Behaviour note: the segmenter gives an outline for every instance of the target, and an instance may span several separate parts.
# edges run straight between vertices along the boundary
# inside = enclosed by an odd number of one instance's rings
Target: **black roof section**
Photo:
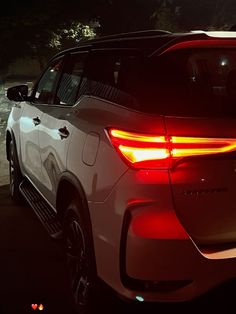
[[[157,48],[162,46],[176,37],[175,35],[167,31],[161,30],[144,30],[146,31],[141,31],[126,33],[115,34],[106,36],[99,37],[94,39],[82,40],[78,43],[78,46],[62,51],[52,58],[53,59],[65,53],[71,53],[84,50],[95,49],[123,48],[134,49],[140,50],[144,53],[151,52]]]
[[[129,48],[138,49],[144,52],[150,47],[152,49],[153,45],[160,46],[164,43],[168,42],[175,35],[170,32],[162,30],[147,30],[143,31],[139,31],[126,33],[115,34],[101,37],[80,42],[79,46],[84,43],[90,44],[93,48],[98,49],[115,47],[113,48]]]
[[[168,35],[172,34],[171,32],[163,30],[144,30],[142,31],[130,32],[126,33],[122,33],[109,35],[105,36],[95,39],[90,39],[89,42],[107,41],[107,40],[114,39],[118,40],[119,39],[123,39],[121,40],[128,38],[132,39],[137,38],[149,36],[155,36]]]
[[[63,51],[58,54],[51,59],[53,59],[65,53],[71,53],[85,50],[96,49],[109,49],[113,48],[117,49],[119,48],[134,49],[138,50],[146,56],[150,56],[162,51],[172,45],[186,40],[208,39],[211,37],[203,31],[180,33],[172,33],[167,31],[161,30],[144,30],[146,31],[141,31],[126,33],[116,34],[95,38],[96,39],[82,40],[80,41],[77,47],[71,48]]]

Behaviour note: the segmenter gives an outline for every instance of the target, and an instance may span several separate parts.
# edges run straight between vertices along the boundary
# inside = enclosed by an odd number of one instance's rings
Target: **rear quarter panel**
[[[128,169],[128,167],[118,154],[110,142],[105,129],[109,127],[114,127],[126,130],[133,130],[137,132],[150,132],[160,134],[164,134],[164,126],[162,118],[144,114],[124,108],[98,98],[84,96],[74,108],[72,117],[70,122],[75,125],[75,129],[73,133],[68,152],[67,159],[67,169],[76,175],[79,179],[85,191],[88,201],[103,201],[108,196],[112,189],[119,179]],[[88,140],[91,144],[96,145],[96,149],[89,149]],[[85,157],[94,161],[92,164],[85,161]]]

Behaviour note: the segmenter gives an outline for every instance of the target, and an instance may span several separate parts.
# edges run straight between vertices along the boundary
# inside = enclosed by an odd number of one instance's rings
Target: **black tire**
[[[12,199],[17,203],[22,203],[23,199],[23,197],[19,189],[20,183],[22,182],[23,178],[23,177],[20,170],[16,153],[15,148],[13,141],[11,141],[9,145],[9,168],[10,188],[10,194]]]
[[[68,205],[65,212],[63,224],[63,240],[65,252],[66,264],[69,280],[70,290],[77,313],[84,314],[98,312],[98,281],[96,273],[96,267],[93,246],[91,231],[89,227],[81,213],[81,204],[78,200],[74,199]]]

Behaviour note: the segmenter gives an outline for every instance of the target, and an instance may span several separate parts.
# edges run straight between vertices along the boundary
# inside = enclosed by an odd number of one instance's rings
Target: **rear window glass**
[[[236,116],[236,49],[203,49],[188,49],[180,51],[173,51],[162,56],[151,58],[145,65],[141,65],[142,70],[139,69],[139,79],[134,94],[138,101],[141,110],[150,113],[169,115],[186,116],[205,116],[207,117]]]

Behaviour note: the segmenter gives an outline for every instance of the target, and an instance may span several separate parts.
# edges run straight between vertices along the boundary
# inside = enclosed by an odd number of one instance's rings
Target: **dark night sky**
[[[13,15],[20,14],[18,13],[23,12],[28,9],[26,8],[28,7],[36,4],[36,2],[33,3],[33,0],[8,0],[6,5],[4,8],[4,10],[0,10],[0,15],[2,16]]]
[[[98,18],[102,27],[101,30],[102,34],[107,34],[159,27],[149,18],[157,11],[159,6],[165,0],[7,0],[7,7],[0,11],[0,17],[2,17],[2,28],[7,27],[8,20],[3,19],[6,17],[13,17],[13,20],[22,22],[28,20],[32,23],[42,20],[42,25],[46,28],[52,26],[57,27],[61,22],[66,24],[69,21],[75,20],[87,23],[90,19]],[[163,14],[161,15],[162,21],[161,25],[168,25],[167,20],[178,22],[172,28],[176,25],[182,30],[196,29],[194,27],[207,29],[208,26],[217,26],[232,25],[236,23],[236,0],[172,0],[172,8],[180,7],[181,17],[176,16],[174,9],[169,16],[163,18]],[[171,1],[166,1],[169,7]],[[155,20],[159,23],[159,19]]]

